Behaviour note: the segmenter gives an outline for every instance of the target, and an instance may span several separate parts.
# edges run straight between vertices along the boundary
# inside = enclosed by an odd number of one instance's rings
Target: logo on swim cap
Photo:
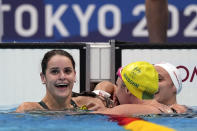
[[[126,66],[123,69],[122,67],[121,74],[120,72],[123,81],[130,92],[135,96],[140,99],[151,99],[155,96],[154,95],[158,90],[158,74],[153,65],[147,62],[142,61],[138,61],[138,62],[131,63]]]

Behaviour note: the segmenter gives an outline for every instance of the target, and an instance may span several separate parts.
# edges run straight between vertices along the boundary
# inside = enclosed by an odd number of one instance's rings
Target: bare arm
[[[149,35],[149,41],[152,43],[162,43],[166,42],[167,37],[168,19],[168,1],[166,0],[146,0],[146,16],[148,29]]]
[[[108,81],[103,81],[99,83],[96,85],[96,86],[94,90],[102,90],[112,95],[113,95],[115,86],[112,82]]]
[[[96,111],[92,113],[105,114],[120,115],[126,116],[135,115],[153,114],[155,114],[162,113],[156,108],[148,105],[134,104],[123,104],[125,105],[120,105],[113,108],[107,108],[106,110],[100,111]]]

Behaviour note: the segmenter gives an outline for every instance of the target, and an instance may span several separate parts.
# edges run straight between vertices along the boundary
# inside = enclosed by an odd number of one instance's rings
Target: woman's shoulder
[[[21,104],[20,104],[16,110],[16,112],[20,113],[32,110],[41,110],[42,109],[38,102],[25,102]]]

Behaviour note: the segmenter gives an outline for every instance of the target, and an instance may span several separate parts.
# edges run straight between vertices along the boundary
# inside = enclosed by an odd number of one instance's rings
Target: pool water
[[[84,114],[68,115],[67,113],[59,112],[47,112],[43,113],[39,112],[34,112],[22,114],[20,113],[9,113],[4,110],[5,111],[1,111],[0,116],[0,131],[125,131],[123,127],[118,125],[116,122],[109,121],[108,117],[103,115]]]
[[[72,114],[65,112],[41,112],[37,111],[28,113],[14,113],[12,112],[16,109],[14,108],[10,109],[0,109],[0,131],[125,131],[124,127],[119,125],[117,121],[113,121],[108,117],[110,116],[101,115],[87,114],[89,113],[81,114]],[[177,114],[171,115],[161,115],[143,116],[139,116],[139,118],[141,118],[147,121],[172,128],[178,131],[196,131],[197,129],[197,111],[194,110],[194,111],[188,114],[184,114],[178,115]]]
[[[148,120],[146,121],[152,122],[157,124],[166,126],[170,128],[172,128],[178,131],[197,131],[197,111],[194,110],[193,112],[184,114],[164,115],[158,115],[154,117],[143,117],[143,119]]]

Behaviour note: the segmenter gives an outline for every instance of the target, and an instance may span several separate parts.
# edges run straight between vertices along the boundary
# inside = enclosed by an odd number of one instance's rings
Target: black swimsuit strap
[[[48,106],[42,101],[38,102],[44,109],[49,110]]]
[[[44,109],[49,110],[48,106],[42,101],[38,102]],[[71,105],[75,108],[78,108],[77,104],[71,99],[71,103],[70,101]]]
[[[78,108],[77,104],[71,99],[71,102],[70,103],[74,108]]]

